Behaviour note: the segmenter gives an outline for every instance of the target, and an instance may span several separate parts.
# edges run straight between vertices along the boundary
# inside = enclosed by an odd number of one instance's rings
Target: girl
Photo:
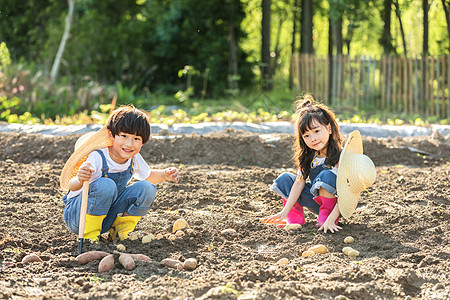
[[[340,214],[336,196],[336,186],[337,170],[342,144],[342,138],[333,112],[326,106],[322,104],[315,104],[312,95],[308,95],[296,102],[296,111],[298,115],[295,128],[294,159],[298,168],[297,175],[286,172],[280,175],[274,182],[270,189],[280,195],[283,199],[283,210],[262,220],[266,223],[284,223],[284,218],[288,224],[298,224],[303,225],[305,221],[303,207],[306,207],[318,215],[318,224],[319,230],[335,232],[342,228],[337,225]]]

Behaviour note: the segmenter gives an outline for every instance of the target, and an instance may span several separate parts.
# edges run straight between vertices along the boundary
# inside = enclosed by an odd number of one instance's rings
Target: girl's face
[[[326,147],[328,143],[330,137],[331,131],[331,125],[329,124],[325,126],[320,123],[316,120],[312,120],[311,127],[302,134],[302,138],[307,146],[312,149],[320,152],[326,155]]]
[[[132,134],[120,132],[115,136],[113,137],[110,133],[110,137],[113,141],[113,145],[109,147],[109,150],[111,159],[117,163],[122,164],[135,155],[139,153],[143,144],[142,137]]]

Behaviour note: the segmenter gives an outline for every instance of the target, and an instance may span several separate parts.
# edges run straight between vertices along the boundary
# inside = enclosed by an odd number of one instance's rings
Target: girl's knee
[[[287,172],[283,172],[285,173],[280,174],[274,182],[278,185],[284,185],[289,184],[287,185],[292,185],[295,180],[295,176],[296,177],[294,174]]]
[[[317,177],[321,179],[320,180],[330,185],[334,186],[336,185],[336,181],[337,175],[330,170],[323,170],[322,173],[321,171]]]

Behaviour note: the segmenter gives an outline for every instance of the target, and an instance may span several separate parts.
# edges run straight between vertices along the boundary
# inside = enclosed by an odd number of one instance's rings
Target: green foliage
[[[1,42],[0,45],[0,70],[4,69],[6,67],[11,64],[11,60],[9,51],[4,42]]]

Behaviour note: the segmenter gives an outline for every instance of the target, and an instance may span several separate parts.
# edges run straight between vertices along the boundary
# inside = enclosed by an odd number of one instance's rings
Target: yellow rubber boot
[[[102,215],[98,216],[96,215],[86,214],[86,218],[84,234],[84,239],[88,239],[92,242],[96,242],[99,240],[99,236],[101,232],[102,227],[102,223],[106,215]]]
[[[128,238],[128,233],[132,232],[137,224],[141,217],[142,216],[122,216],[122,214],[118,214],[116,218],[109,231],[110,233],[110,239],[114,241],[118,236],[120,240],[123,240]]]

